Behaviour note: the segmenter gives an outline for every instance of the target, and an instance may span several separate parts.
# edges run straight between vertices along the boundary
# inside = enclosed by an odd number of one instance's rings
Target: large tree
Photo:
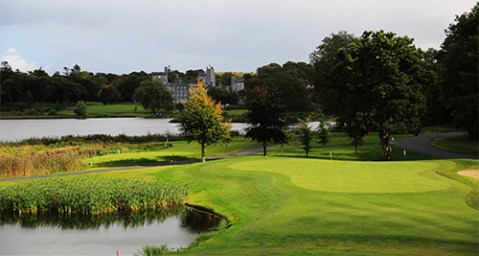
[[[286,124],[284,116],[285,110],[277,91],[265,85],[261,85],[248,90],[246,93],[246,105],[248,109],[246,116],[248,120],[249,126],[245,137],[263,144],[263,155],[267,156],[267,144],[271,142],[280,143],[286,143],[288,139],[286,131]]]
[[[179,113],[180,127],[181,132],[188,142],[197,141],[201,148],[201,156],[203,163],[205,160],[205,150],[207,146],[219,143],[227,143],[231,140],[230,130],[231,124],[223,118],[221,106],[219,103],[215,103],[213,99],[208,95],[202,83],[199,83],[197,87],[190,88],[190,97],[184,104],[184,109]]]
[[[471,139],[476,139],[478,136],[478,117],[479,113],[478,100],[478,52],[479,38],[478,33],[479,9],[479,5],[477,2],[471,12],[456,17],[455,23],[451,24],[446,32],[447,36],[443,43],[439,52],[439,58],[441,94],[442,101],[445,103],[453,118],[455,125],[467,131]]]
[[[314,52],[310,54],[310,61],[314,68],[313,82],[315,95],[314,99],[321,105],[324,112],[329,115],[339,115],[341,103],[344,100],[345,84],[343,80],[344,76],[333,72],[338,64],[342,61],[339,58],[338,52],[342,51],[348,47],[353,42],[358,39],[352,34],[350,34],[345,31],[339,31],[338,33],[334,33],[324,38],[321,43]]]
[[[397,36],[392,32],[387,33],[383,31],[373,32],[365,31],[359,40],[355,41],[340,53],[341,62],[336,69],[337,73],[343,75],[345,92],[340,115],[340,121],[347,127],[353,125],[353,121],[358,123],[357,113],[361,113],[362,117],[367,117],[364,121],[370,131],[378,131],[382,151],[381,160],[391,160],[389,140],[392,134],[399,133],[419,133],[421,128],[421,116],[425,111],[425,102],[419,78],[423,71],[423,53],[413,45],[413,39],[406,37]]]
[[[139,101],[145,109],[152,110],[150,111],[156,112],[162,109],[171,109],[173,105],[173,99],[172,94],[161,81],[153,79],[149,79],[141,82],[140,86],[136,89],[132,99]]]

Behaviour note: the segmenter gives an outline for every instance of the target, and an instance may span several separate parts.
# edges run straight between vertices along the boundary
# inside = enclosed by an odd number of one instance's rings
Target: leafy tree
[[[87,107],[84,101],[78,101],[75,106],[73,111],[77,116],[85,118],[86,116],[87,111]]]
[[[212,97],[216,102],[220,102],[223,104],[233,104],[231,105],[237,104],[239,99],[237,94],[224,87],[216,86],[217,87],[212,87],[208,89],[208,95]]]
[[[267,143],[271,142],[280,143],[285,143],[288,139],[286,132],[286,123],[284,119],[285,110],[282,105],[277,91],[265,85],[257,86],[247,91],[246,96],[246,105],[249,109],[245,116],[248,120],[249,126],[246,133],[246,138],[262,143],[263,147],[263,155],[267,156]]]
[[[139,87],[135,91],[132,99],[139,101],[145,109],[151,110],[151,111],[155,112],[161,109],[171,109],[173,105],[173,99],[172,94],[160,80],[149,79],[142,82]]]
[[[317,136],[318,134],[319,143],[323,145],[324,148],[326,148],[326,145],[330,143],[329,142],[330,135],[329,131],[325,125],[325,123],[324,121],[320,121],[319,128],[318,126],[318,131]]]
[[[121,98],[120,92],[115,86],[110,84],[106,84],[101,87],[97,94],[98,99],[105,105],[117,101]]]
[[[479,114],[478,95],[478,52],[479,38],[478,34],[479,8],[479,3],[477,3],[470,12],[456,17],[455,23],[451,24],[446,32],[446,38],[442,44],[439,53],[439,57],[441,98],[450,112],[453,118],[454,124],[458,127],[462,128],[468,132],[470,139],[477,139],[478,135],[478,118]]]
[[[390,136],[395,133],[408,133],[419,134],[421,127],[421,117],[425,110],[425,102],[419,78],[423,69],[423,52],[417,49],[413,44],[413,40],[407,37],[399,37],[392,33],[387,33],[383,31],[373,32],[365,31],[360,39],[349,45],[347,49],[339,52],[341,61],[335,71],[343,76],[345,85],[344,100],[341,107],[340,122],[350,126],[358,112],[363,113],[369,117],[368,130],[378,131],[382,151],[381,160],[391,160],[389,142]]]
[[[301,63],[287,62],[282,66],[278,64],[274,63],[258,68],[257,71],[259,81],[252,80],[248,81],[246,88],[250,87],[252,82],[258,84],[256,85],[266,84],[277,91],[280,98],[286,109],[291,112],[305,112],[310,111],[312,107],[306,87],[310,82],[311,66],[305,63]]]
[[[188,142],[197,141],[201,148],[201,156],[203,163],[205,160],[205,150],[207,146],[219,143],[228,143],[231,139],[230,130],[231,124],[223,119],[221,106],[219,103],[215,103],[212,98],[208,96],[203,84],[199,83],[198,87],[190,89],[190,97],[184,104],[184,109],[179,113],[180,127],[181,132]]]
[[[306,157],[309,157],[309,153],[312,148],[311,142],[313,138],[313,132],[310,126],[309,125],[310,120],[311,119],[307,118],[305,119],[299,120],[299,127],[300,141],[306,153]]]
[[[324,38],[322,42],[310,56],[310,62],[314,68],[313,83],[315,86],[315,99],[322,107],[324,112],[329,115],[338,115],[340,112],[340,106],[344,99],[343,94],[346,90],[344,81],[342,81],[343,77],[341,74],[334,73],[336,66],[341,63],[338,53],[346,48],[357,39],[353,34],[350,34],[345,31],[339,31],[339,32]]]

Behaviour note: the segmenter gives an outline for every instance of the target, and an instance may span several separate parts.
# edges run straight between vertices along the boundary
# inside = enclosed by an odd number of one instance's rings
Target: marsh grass
[[[82,214],[93,215],[118,212],[130,212],[159,209],[182,205],[187,195],[187,190],[185,186],[156,181],[150,181],[130,179],[117,179],[101,178],[93,176],[84,176],[76,178],[69,177],[29,180],[0,187],[0,212],[6,212],[18,214],[56,213],[61,214]]]

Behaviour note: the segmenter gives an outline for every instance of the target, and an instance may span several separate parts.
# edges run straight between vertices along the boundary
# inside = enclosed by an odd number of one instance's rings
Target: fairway
[[[190,189],[190,203],[204,205],[211,199],[211,207],[228,218],[233,223],[231,227],[212,234],[205,235],[195,246],[179,254],[198,255],[391,255],[476,255],[478,246],[478,211],[470,207],[465,199],[472,187],[436,173],[440,171],[455,172],[459,167],[457,162],[444,160],[432,161],[391,162],[387,163],[319,160],[315,159],[246,157],[221,160],[184,166],[145,169],[146,176],[183,183]],[[478,163],[473,161],[467,163],[473,165]],[[238,220],[232,221],[237,213]],[[473,185],[477,190],[477,181]]]

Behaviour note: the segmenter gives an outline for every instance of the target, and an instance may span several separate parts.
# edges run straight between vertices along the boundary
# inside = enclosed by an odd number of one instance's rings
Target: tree
[[[223,119],[221,106],[219,103],[215,103],[212,98],[208,96],[203,84],[199,82],[198,87],[190,89],[190,97],[184,104],[184,109],[179,114],[180,126],[180,130],[182,134],[188,142],[197,141],[201,148],[201,156],[203,163],[205,160],[205,150],[207,146],[219,143],[228,143],[231,139],[230,130],[231,124]]]
[[[85,103],[82,101],[78,101],[75,106],[74,110],[73,110],[74,112],[77,116],[85,118],[86,116],[87,111],[87,107]]]
[[[238,100],[238,94],[235,93],[224,87],[216,86],[217,87],[212,87],[208,89],[208,95],[212,97],[216,102],[220,102],[223,104],[233,104],[231,105],[237,104]]]
[[[357,39],[353,34],[350,34],[345,31],[339,31],[338,33],[325,37],[313,53],[310,54],[310,62],[314,68],[313,83],[315,86],[314,91],[315,99],[322,107],[323,111],[329,115],[338,115],[340,112],[340,106],[343,101],[343,95],[346,90],[344,89],[345,84],[342,80],[344,76],[340,74],[334,73],[336,66],[341,63],[338,53],[346,48]]]
[[[375,32],[365,31],[359,40],[352,43],[344,50],[339,52],[340,63],[334,71],[343,76],[345,89],[339,121],[347,126],[351,125],[357,113],[365,113],[370,119],[366,130],[378,131],[382,153],[381,160],[391,160],[389,142],[391,134],[398,133],[406,133],[419,134],[421,127],[421,117],[425,110],[425,102],[419,78],[423,69],[423,52],[417,49],[413,44],[413,40],[407,37],[398,37],[394,33],[381,31]]]
[[[348,127],[346,127],[350,140],[352,145],[355,146],[355,155],[357,155],[358,147],[359,146],[363,145],[363,137],[368,134],[368,129],[369,123],[371,118],[369,117],[367,113],[363,113],[357,112]]]
[[[478,34],[479,6],[478,2],[470,12],[456,17],[455,23],[451,24],[446,32],[446,37],[439,52],[439,57],[441,98],[452,115],[454,124],[458,127],[462,128],[467,131],[470,139],[477,139],[478,135],[478,118],[479,114],[478,95],[478,52],[479,38]]]
[[[323,148],[326,148],[326,145],[329,144],[329,139],[330,135],[329,131],[325,125],[325,124],[324,120],[321,120],[318,127],[318,135],[319,143],[323,145]]]
[[[105,105],[119,100],[121,97],[119,90],[114,86],[110,84],[104,84],[100,89],[97,94],[98,99]]]
[[[282,66],[278,64],[274,63],[258,68],[257,72],[260,84],[266,84],[277,91],[282,103],[287,110],[291,112],[305,112],[310,111],[312,107],[306,87],[310,82],[310,78],[312,67],[305,63],[301,63],[287,62]],[[248,82],[249,85],[252,82],[259,82],[254,80]],[[248,88],[250,85],[245,86]]]
[[[263,144],[263,155],[267,156],[267,143],[271,142],[280,143],[285,143],[288,139],[286,131],[285,133],[286,125],[284,118],[285,109],[282,105],[277,91],[265,85],[261,85],[247,91],[246,94],[246,105],[248,109],[246,115],[249,125],[245,137]]]
[[[161,81],[152,79],[142,81],[139,87],[135,91],[133,98],[134,100],[138,100],[144,108],[156,112],[162,109],[171,109],[173,105],[173,100],[172,93],[165,87]]]
[[[313,138],[313,130],[312,132],[310,125],[309,127],[310,118],[305,118],[307,119],[303,119],[299,120],[299,127],[300,141],[306,153],[306,157],[309,157],[309,153],[312,148],[311,142]]]

